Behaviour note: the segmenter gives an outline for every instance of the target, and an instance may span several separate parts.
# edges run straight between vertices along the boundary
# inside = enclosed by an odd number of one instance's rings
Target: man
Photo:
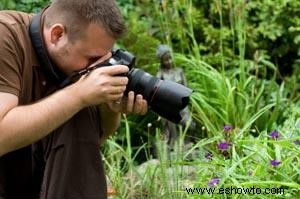
[[[115,1],[99,0],[53,0],[49,7],[43,10],[42,15],[32,15],[14,11],[0,11],[0,163],[0,199],[18,198],[81,199],[106,198],[106,184],[99,152],[99,143],[104,141],[109,135],[116,131],[120,121],[121,113],[128,113],[145,114],[147,110],[147,103],[141,95],[135,95],[131,90],[126,97],[124,93],[129,78],[118,75],[128,72],[128,67],[120,65],[100,67],[83,76],[77,81],[63,88],[59,86],[66,77],[76,71],[84,69],[107,60],[110,56],[114,43],[124,33],[124,24],[119,10],[116,5]],[[38,25],[37,32],[29,30],[34,23]],[[36,39],[40,42],[32,41]]]

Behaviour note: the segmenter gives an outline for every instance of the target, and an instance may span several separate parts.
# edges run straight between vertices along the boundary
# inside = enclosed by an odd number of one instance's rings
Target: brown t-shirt
[[[88,107],[77,114],[63,125],[57,129],[41,141],[43,145],[45,139],[48,146],[51,145],[49,151],[41,153],[49,153],[47,161],[53,161],[45,166],[43,162],[46,155],[41,155],[42,166],[38,170],[42,169],[46,166],[43,184],[43,194],[49,194],[53,198],[71,198],[78,198],[78,195],[95,195],[95,197],[84,197],[87,198],[105,198],[106,192],[106,184],[100,157],[98,141],[101,134],[101,128],[99,122],[99,111],[94,107]],[[18,96],[20,106],[32,103],[44,97],[51,86],[46,81],[40,65],[30,39],[29,32],[29,28],[33,15],[21,12],[13,11],[0,11],[0,92],[10,93]],[[16,194],[22,195],[22,198],[29,198],[33,191],[35,182],[33,175],[41,175],[31,168],[36,168],[40,163],[34,162],[36,158],[34,153],[39,145],[39,141],[38,143],[10,153],[0,157],[0,198],[16,198]],[[75,185],[81,187],[82,189],[71,190]],[[66,176],[68,174],[73,177],[61,179],[62,175]],[[59,191],[55,186],[51,186],[54,181],[59,187]],[[62,151],[61,146],[65,147]],[[64,182],[59,184],[56,182]]]
[[[0,11],[0,42],[1,46],[0,51],[0,92],[5,92],[13,94],[19,97],[19,104],[22,105],[29,103],[40,96],[38,92],[40,84],[37,84],[37,82],[43,83],[45,86],[45,82],[40,82],[38,72],[40,67],[35,53],[30,40],[28,30],[32,15],[20,12],[12,11]]]

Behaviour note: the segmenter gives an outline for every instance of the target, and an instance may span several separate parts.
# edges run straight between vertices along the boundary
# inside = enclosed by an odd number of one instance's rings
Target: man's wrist
[[[72,86],[69,86],[63,89],[62,91],[66,94],[67,98],[71,98],[69,99],[72,100],[80,109],[88,106],[88,104],[84,99],[84,98],[81,94],[78,90],[74,85],[70,85]]]

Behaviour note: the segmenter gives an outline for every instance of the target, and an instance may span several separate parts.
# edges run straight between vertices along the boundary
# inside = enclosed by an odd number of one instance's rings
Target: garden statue
[[[174,67],[170,48],[166,45],[159,45],[157,48],[157,57],[159,58],[160,62],[160,68],[157,74],[157,77],[162,79],[165,80],[169,80],[183,85],[186,86],[187,82],[182,68],[178,67]],[[163,119],[162,120],[163,128],[162,132],[163,136],[168,142],[168,143],[172,150],[173,146],[174,148],[174,143],[178,137],[179,135],[179,126],[176,124],[170,121]],[[185,126],[189,124],[190,131],[191,130],[195,128],[195,122],[192,121],[190,112],[188,108],[188,107],[184,108],[181,113],[183,118],[180,124],[181,125]]]

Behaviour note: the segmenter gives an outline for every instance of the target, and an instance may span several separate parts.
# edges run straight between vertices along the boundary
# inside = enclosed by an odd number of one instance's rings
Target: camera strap
[[[29,29],[29,32],[32,44],[37,55],[39,61],[41,65],[42,69],[45,74],[47,80],[57,85],[58,85],[62,82],[65,77],[65,76],[51,61],[48,55],[45,47],[44,44],[42,36],[42,27],[41,23],[42,13],[40,13],[33,16]]]

